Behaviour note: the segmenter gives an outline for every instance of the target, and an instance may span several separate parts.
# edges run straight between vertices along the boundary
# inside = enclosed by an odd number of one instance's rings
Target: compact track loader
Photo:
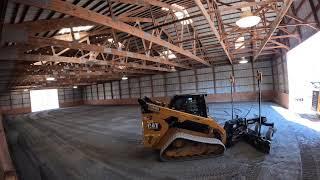
[[[160,160],[164,161],[179,160],[186,160],[211,156],[218,156],[223,154],[227,147],[234,145],[237,141],[242,140],[246,141],[262,152],[269,153],[271,146],[271,141],[274,131],[274,123],[267,123],[266,117],[262,117],[260,113],[261,101],[261,97],[260,84],[262,75],[258,71],[259,103],[259,117],[253,119],[239,118],[240,117],[233,118],[233,109],[232,110],[232,119],[226,122],[223,128],[213,118],[209,117],[205,100],[205,94],[197,94],[177,95],[173,97],[168,105],[157,101],[153,101],[147,97],[138,100],[141,107],[142,114],[143,140],[144,146],[147,147],[160,150]],[[267,132],[264,137],[261,134],[261,126],[269,127]],[[233,92],[231,87],[231,99],[233,107]],[[231,76],[231,85],[234,86],[234,78]],[[249,127],[255,125],[254,130]]]

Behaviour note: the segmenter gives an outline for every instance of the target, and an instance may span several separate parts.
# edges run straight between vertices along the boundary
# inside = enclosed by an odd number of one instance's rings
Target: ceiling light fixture
[[[121,79],[123,80],[127,80],[129,78],[125,75],[123,75]]]
[[[73,89],[77,89],[79,87],[77,86],[73,86]]]
[[[27,92],[28,90],[29,89],[24,89],[24,92]]]
[[[126,66],[124,65],[118,65],[117,67],[122,70],[126,68]]]
[[[241,64],[249,63],[248,62],[248,60],[244,58],[246,57],[242,57],[240,61],[238,62]]]
[[[250,7],[244,7],[246,8],[241,8],[242,10],[242,12],[240,16],[240,19],[236,21],[236,25],[240,27],[241,28],[247,28],[252,27],[258,24],[261,20],[262,19],[258,16],[254,15],[253,14],[251,11]]]
[[[53,77],[47,77],[46,80],[49,81],[54,81],[56,79]]]
[[[165,11],[169,11],[169,9],[164,7],[162,7],[161,10]]]

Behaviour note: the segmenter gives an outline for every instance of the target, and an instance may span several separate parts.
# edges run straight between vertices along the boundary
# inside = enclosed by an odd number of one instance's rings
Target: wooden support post
[[[236,93],[236,86],[235,88],[236,83],[234,83],[232,89],[233,87],[233,92]],[[231,65],[232,69],[232,75],[234,78],[234,68],[233,64]]]
[[[274,74],[275,76],[274,69],[274,61],[271,61],[271,67],[272,73],[272,77],[273,91],[277,90],[275,88],[275,79]]]
[[[122,99],[121,88],[121,80],[118,81],[119,91],[119,98]]]
[[[214,94],[216,94],[216,82],[215,69],[214,65],[212,65],[212,69],[213,81],[213,85],[214,86],[213,89],[214,87],[213,91],[214,89]]]
[[[142,95],[141,90],[141,85],[140,78],[138,78],[138,82],[139,92],[139,96],[141,99]]]
[[[128,88],[129,98],[131,98],[131,92],[130,81],[130,77],[128,80]]]
[[[21,91],[22,104],[22,107],[24,107],[24,97],[23,99],[24,95],[23,91]]]
[[[72,102],[75,102],[75,91],[74,93],[75,90],[72,86]]]
[[[167,78],[165,74],[163,74],[164,86],[164,94],[166,98],[168,96],[167,87]]]
[[[250,61],[251,66],[252,74],[253,90],[255,93],[256,89],[256,80],[255,75],[254,62],[252,57]]]
[[[91,95],[91,100],[95,99],[93,97],[92,89],[92,85],[90,85]]]
[[[286,79],[285,75],[286,77],[284,63],[285,59],[284,61],[283,56],[282,50],[280,55],[281,57],[281,63],[282,73],[283,81],[284,93],[287,93],[287,88],[288,90],[287,86],[288,88],[287,84]]]
[[[103,87],[103,89],[104,101],[106,99],[105,88],[105,83],[102,83]]]
[[[182,92],[181,80],[180,71],[178,71],[178,79],[179,91],[180,95]]]
[[[154,97],[154,93],[153,84],[153,79],[152,75],[150,75],[150,79],[151,83],[150,82],[151,86],[151,97]]]
[[[10,109],[13,109],[12,102],[12,94],[10,90],[9,93],[9,97]]]
[[[198,84],[198,80],[197,71],[198,70],[194,69],[195,83],[196,88],[196,92],[199,92]]]
[[[110,82],[111,94],[111,99],[114,99],[113,92],[113,87],[112,82]]]

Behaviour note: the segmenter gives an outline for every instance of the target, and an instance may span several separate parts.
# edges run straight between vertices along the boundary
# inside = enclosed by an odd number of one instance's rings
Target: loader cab
[[[169,108],[176,110],[181,111],[195,115],[200,116],[207,118],[207,108],[206,104],[205,99],[206,94],[187,94],[183,95],[175,95],[171,100],[169,106]]]

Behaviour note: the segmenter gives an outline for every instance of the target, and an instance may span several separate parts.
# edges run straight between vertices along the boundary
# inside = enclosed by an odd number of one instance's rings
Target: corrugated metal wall
[[[275,91],[277,91],[283,93],[289,93],[288,84],[287,64],[287,63],[285,54],[281,56],[277,57],[273,62],[273,67],[274,81]]]
[[[109,83],[91,85],[84,88],[84,93],[83,97],[85,100],[116,99],[137,98],[146,96],[151,97],[159,97],[172,96],[176,94],[199,93],[215,94],[224,93],[230,93],[230,85],[229,78],[231,74],[235,74],[236,82],[235,92],[252,92],[256,90],[257,86],[255,78],[257,69],[263,73],[262,90],[274,90],[272,61],[266,61],[243,64],[236,64],[232,67],[231,65],[216,66],[214,67],[176,72],[157,75],[144,76],[139,78],[130,78],[127,80],[108,82]]]
[[[59,103],[61,104],[66,102],[70,103],[68,102],[77,102],[82,100],[81,89],[79,88],[80,89],[76,88],[78,89],[70,88],[60,88],[62,89],[58,89],[58,93]]]
[[[30,97],[30,93],[29,91],[19,90],[15,90],[17,91],[12,91],[5,93],[0,94],[0,108],[3,109],[9,109],[26,108],[31,107]],[[60,89],[58,89],[58,93],[59,103],[61,104],[65,103],[78,102],[82,100],[81,89],[66,88]]]
[[[13,91],[5,93],[0,94],[0,107],[2,107],[6,109],[21,108],[28,107],[32,106],[30,104],[30,96],[29,91],[26,91],[21,90],[17,91]]]

